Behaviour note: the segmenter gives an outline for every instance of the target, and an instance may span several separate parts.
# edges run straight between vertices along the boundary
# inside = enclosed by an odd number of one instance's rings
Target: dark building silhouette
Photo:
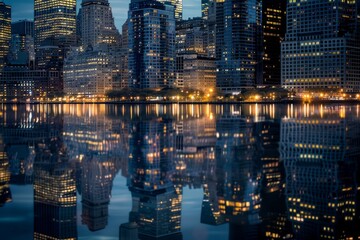
[[[288,217],[292,224],[295,239],[346,239],[359,237],[357,226],[359,221],[357,204],[358,198],[358,187],[357,164],[360,153],[359,146],[359,125],[358,121],[329,114],[325,118],[319,115],[297,118],[284,118],[281,123],[281,158],[284,163],[286,174],[286,198],[288,213]]]
[[[270,0],[262,0],[262,16],[263,38],[263,84],[270,85],[281,85],[281,41],[284,39],[286,31],[286,4],[287,0],[280,0],[276,1]]]

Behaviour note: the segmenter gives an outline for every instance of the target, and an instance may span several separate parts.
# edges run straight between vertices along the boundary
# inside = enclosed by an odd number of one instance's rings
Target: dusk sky
[[[12,17],[13,21],[24,19],[33,19],[33,6],[34,0],[5,0],[4,2],[12,6]],[[122,25],[125,21],[127,17],[128,8],[130,0],[109,0],[110,4],[112,8],[117,28],[120,29]],[[183,18],[186,19],[189,17],[201,16],[201,0],[183,0]],[[82,0],[78,0],[78,10]]]

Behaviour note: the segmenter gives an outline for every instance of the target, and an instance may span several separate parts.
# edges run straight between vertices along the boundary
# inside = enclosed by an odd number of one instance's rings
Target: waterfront
[[[360,104],[330,104],[146,104],[123,105],[113,104],[42,104],[2,105],[0,113],[1,126],[0,141],[0,233],[8,239],[119,239],[119,225],[136,221],[138,239],[265,239],[284,238],[289,239],[358,238],[360,234],[359,225],[359,206]]]

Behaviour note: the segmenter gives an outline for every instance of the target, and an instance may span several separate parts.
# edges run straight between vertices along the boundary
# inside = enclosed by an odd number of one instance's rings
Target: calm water
[[[179,105],[1,105],[0,117],[0,239],[119,239],[123,240],[146,239],[172,240],[237,239],[358,239],[360,220],[360,105]]]

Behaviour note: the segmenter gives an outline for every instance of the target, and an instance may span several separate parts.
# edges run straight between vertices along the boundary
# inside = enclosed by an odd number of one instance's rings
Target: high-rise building
[[[87,51],[79,53],[75,51],[69,54],[65,62],[64,69],[64,92],[69,96],[96,97],[96,96],[101,97],[105,96],[106,92],[112,89],[112,76],[111,61],[111,57],[110,53],[99,51],[95,51],[90,47],[91,49]]]
[[[117,86],[121,84],[112,84],[120,81],[121,43],[121,37],[115,26],[111,8],[107,0],[83,0],[82,5],[80,18],[82,48],[74,48],[68,55],[65,61],[64,72],[64,92],[68,95],[79,95],[89,97],[97,96],[102,97],[106,94],[106,92],[112,90],[114,85]]]
[[[209,16],[209,3],[210,5],[213,0],[201,0],[201,8],[202,18],[205,20],[207,20]]]
[[[263,40],[263,48],[264,52],[263,59],[263,84],[270,85],[281,85],[281,41],[284,39],[286,30],[286,0],[280,0],[276,1],[270,0],[263,0],[262,4]]]
[[[0,38],[0,69],[3,68],[6,63],[6,61],[9,49],[9,42],[11,38],[11,7],[10,5],[6,5],[4,2],[0,2],[0,33],[1,31]]]
[[[20,65],[32,67],[34,66],[35,57],[34,40],[34,22],[27,20],[21,20],[11,24],[12,32],[10,44],[10,49],[8,59],[9,65]]]
[[[15,22],[11,24],[12,34],[26,35],[30,35],[30,36],[34,37],[34,21],[30,20],[22,20]]]
[[[60,40],[63,45],[69,46],[74,46],[76,43],[76,0],[68,0],[64,1],[52,0],[35,0],[34,5],[34,19],[35,49],[42,45],[45,40],[49,39],[53,39]]]
[[[83,0],[81,6],[81,28],[82,44],[85,48],[89,46],[95,47],[99,44],[103,43],[107,44],[118,43],[120,36],[115,26],[111,8],[108,0]]]
[[[262,70],[261,66],[262,58],[262,33],[262,8],[260,0],[250,1],[225,0],[216,3],[216,47],[217,69],[217,86],[221,91],[231,93],[238,92],[243,88],[253,87],[262,80]]]
[[[216,67],[214,59],[207,57],[206,36],[207,35],[206,30],[205,20],[199,17],[178,21],[176,25],[176,51],[177,55],[176,60],[176,86],[180,88],[189,88],[198,90],[215,89],[216,85]]]
[[[159,88],[173,86],[175,78],[175,29],[174,6],[167,3],[161,3],[157,1],[144,1],[132,0],[130,4],[129,17],[129,28],[128,26],[129,38],[129,87],[138,88]]]
[[[290,0],[287,5],[287,29],[285,40],[282,44],[281,49],[281,82],[283,87],[287,89],[299,92],[322,88],[351,92],[360,90],[360,69],[359,26],[359,21],[358,14],[360,1],[343,1],[339,0],[329,1],[317,1],[313,0],[304,2],[294,1]]]
[[[178,21],[182,20],[183,14],[183,0],[156,0],[162,3],[167,3],[167,2],[174,6],[175,10],[174,9],[175,13],[175,20]]]

